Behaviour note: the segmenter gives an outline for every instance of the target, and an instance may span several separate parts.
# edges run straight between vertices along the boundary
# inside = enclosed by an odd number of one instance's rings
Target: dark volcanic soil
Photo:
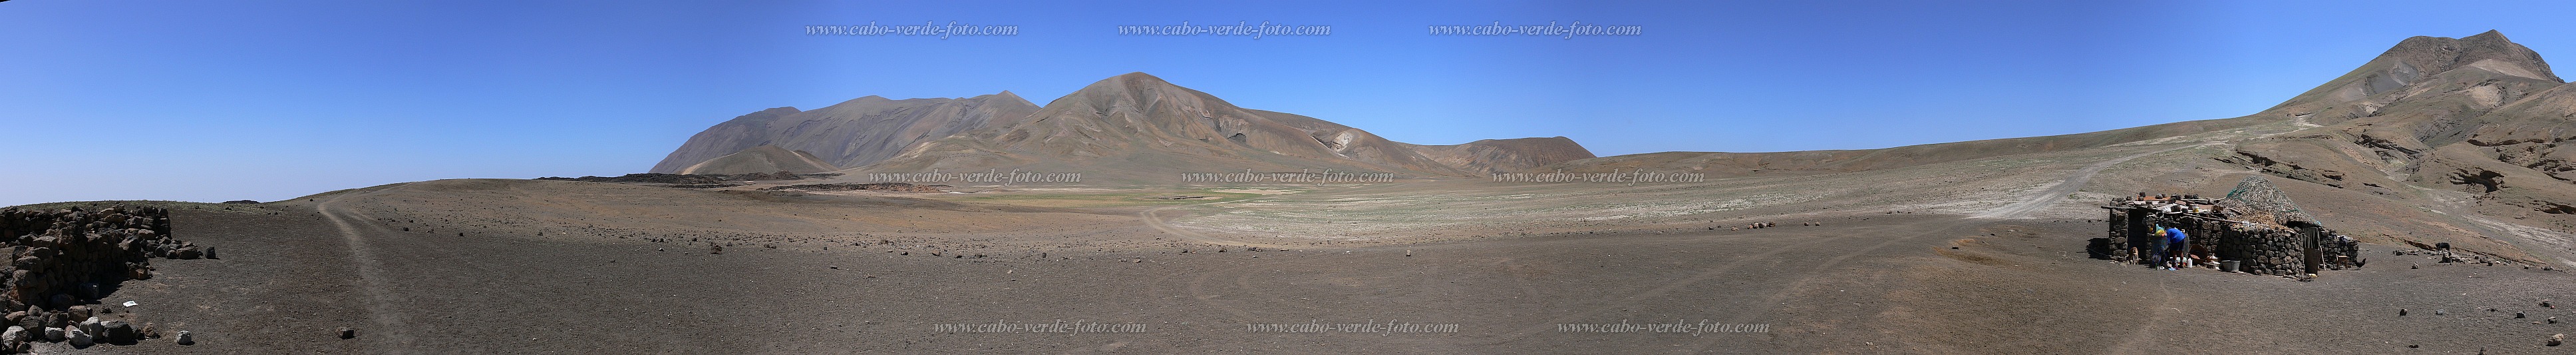
[[[2202,270],[2160,271],[2082,258],[2083,241],[2103,228],[2083,221],[1985,221],[1942,215],[1823,218],[1824,227],[1779,220],[1781,227],[1737,231],[1517,237],[1423,245],[1281,250],[1065,250],[1042,258],[901,255],[880,247],[729,247],[714,255],[702,244],[506,233],[407,232],[368,220],[382,216],[283,209],[277,216],[177,210],[175,234],[223,250],[222,260],[155,260],[161,277],[126,283],[109,301],[138,300],[137,315],[170,331],[194,330],[199,345],[178,347],[164,339],[84,350],[120,353],[926,353],[1691,353],[2476,353],[2545,353],[2549,334],[2576,332],[2576,323],[2531,324],[2553,316],[2576,321],[2571,311],[2538,307],[2576,280],[2564,272],[2440,264],[2370,246],[2370,268],[2329,272],[2313,283]],[[955,333],[936,329],[942,323],[1049,323],[1060,322],[1134,323],[1142,333]],[[1561,323],[1673,323],[1762,324],[1760,333],[1592,333],[1559,331]],[[1454,326],[1454,333],[1249,332],[1247,323],[1372,323]],[[1113,233],[1155,234],[1143,226],[1103,226]],[[339,327],[357,328],[357,339],[337,339]]]

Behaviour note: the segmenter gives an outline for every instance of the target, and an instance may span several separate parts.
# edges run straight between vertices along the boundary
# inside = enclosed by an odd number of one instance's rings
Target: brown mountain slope
[[[652,168],[651,172],[670,173],[724,155],[763,145],[810,152],[832,166],[861,166],[891,157],[914,145],[969,130],[1019,119],[1036,110],[1036,106],[1010,92],[960,99],[937,98],[892,100],[876,96],[862,97],[811,111],[799,111],[791,107],[774,108],[738,117],[698,133]]]
[[[783,171],[800,174],[814,173],[838,170],[840,169],[804,151],[790,151],[774,146],[762,145],[699,163],[679,170],[677,174],[733,174],[766,173]]]
[[[2406,39],[2379,56],[2346,74],[2288,100],[2268,111],[2322,112],[2340,104],[2370,99],[2406,86],[2426,81],[2427,77],[2467,67],[2509,75],[2553,82],[2563,81],[2552,73],[2536,52],[2512,42],[2500,33],[2493,30],[2476,35],[2458,39],[2441,37],[2419,36]],[[2326,116],[2335,117],[2343,112]]]
[[[1458,164],[1454,165],[1425,154],[1421,146],[1390,141],[1369,132],[1306,116],[1240,108],[1210,94],[1178,86],[1145,73],[1131,73],[1105,79],[1051,102],[1027,118],[1011,124],[988,127],[923,144],[896,157],[858,170],[874,172],[913,172],[939,170],[1021,169],[1054,172],[1086,172],[1088,176],[1152,182],[1172,182],[1172,174],[1190,172],[1289,171],[1330,169],[1347,172],[1382,172],[1410,176],[1476,176],[1493,167],[1511,168],[1575,153],[1514,151],[1524,146],[1587,152],[1567,141],[1561,144],[1489,145],[1434,149]]]
[[[2493,31],[2464,38],[2417,37],[2408,39],[2361,67],[2265,113],[2290,118],[2313,127],[2264,141],[2244,142],[2220,161],[2254,168],[2261,172],[2332,188],[2366,193],[2372,198],[2326,209],[2370,208],[2362,205],[2413,206],[2466,219],[2470,234],[2414,233],[2389,236],[2398,241],[2417,244],[2498,245],[2498,240],[2541,258],[2576,256],[2576,237],[2565,234],[2576,225],[2576,183],[2571,183],[2569,152],[2557,147],[2576,127],[2576,88],[2562,82],[2537,54]],[[2506,256],[2516,252],[2472,249]]]

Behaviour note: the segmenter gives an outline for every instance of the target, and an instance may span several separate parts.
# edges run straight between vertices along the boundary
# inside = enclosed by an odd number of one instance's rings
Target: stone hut
[[[2225,198],[2209,199],[2187,194],[2140,194],[2113,200],[2103,207],[2109,212],[2107,237],[2093,239],[2088,249],[2095,258],[2130,262],[2147,263],[2141,252],[2152,249],[2155,227],[2177,228],[2190,236],[2187,256],[2201,262],[2194,266],[2212,267],[2227,271],[2263,275],[2291,276],[2357,267],[2366,262],[2358,257],[2358,244],[2305,215],[2278,190],[2258,175],[2245,179]]]

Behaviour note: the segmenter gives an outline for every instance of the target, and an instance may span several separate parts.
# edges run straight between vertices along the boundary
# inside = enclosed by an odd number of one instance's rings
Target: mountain
[[[2493,30],[2460,39],[2423,36],[2407,38],[2372,60],[2343,75],[2286,101],[2267,112],[2317,113],[2318,124],[2331,124],[2339,120],[2371,116],[2397,99],[2418,96],[2427,92],[2421,83],[2449,81],[2479,82],[2488,79],[2499,79],[2494,84],[2562,83],[2535,51],[2512,42],[2500,33]],[[2485,89],[2475,89],[2473,102],[2486,102],[2490,108],[2504,96],[2527,87],[2490,85]]]
[[[1241,108],[1207,93],[1182,87],[1145,73],[1130,73],[1101,80],[1051,102],[1024,119],[973,130],[922,144],[890,159],[858,169],[873,172],[912,172],[942,170],[1022,169],[1053,172],[1078,172],[1121,179],[1169,182],[1177,172],[1272,172],[1303,171],[1380,172],[1416,177],[1445,176],[1481,176],[1486,172],[1524,168],[1591,156],[1590,152],[1562,137],[1503,141],[1482,141],[1454,146],[1423,146],[1391,141],[1362,130],[1301,115]]]
[[[2156,177],[2113,177],[2143,189],[2187,189],[2197,184],[2189,176],[2259,173],[2296,181],[2282,186],[2329,224],[2358,238],[2376,242],[2418,244],[2448,243],[2471,252],[2529,261],[2545,255],[2576,261],[2576,216],[2576,149],[2559,145],[2576,137],[2576,84],[2565,83],[2538,54],[2493,30],[2463,38],[2409,37],[2354,69],[2263,111],[2235,118],[2182,122],[2088,133],[1919,145],[1879,149],[1752,153],[1704,152],[1660,152],[1576,160],[1543,167],[1571,172],[1606,172],[1614,169],[1705,173],[1708,177],[1824,174],[1888,169],[2041,152],[2166,143],[2214,144],[2225,149],[2186,149],[2153,153],[2138,160],[2166,164]]]
[[[710,174],[721,175],[778,172],[783,171],[799,174],[826,172],[840,169],[803,150],[791,151],[774,146],[762,145],[695,164],[677,171],[678,174]]]
[[[800,111],[792,107],[773,108],[744,115],[716,125],[694,135],[649,171],[659,173],[673,173],[708,160],[760,146],[774,146],[785,149],[809,152],[829,165],[847,167],[867,165],[893,156],[919,143],[990,125],[1006,123],[1026,116],[1039,107],[1005,90],[1001,93],[960,99],[936,98],[893,100],[875,96],[862,97],[811,111]]]

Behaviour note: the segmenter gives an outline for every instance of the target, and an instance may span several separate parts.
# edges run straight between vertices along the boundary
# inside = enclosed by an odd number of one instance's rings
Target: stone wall
[[[2212,228],[2219,234],[2220,248],[2220,259],[2240,261],[2239,271],[2259,275],[2292,275],[2304,272],[2305,249],[2297,231],[2265,227],[2266,226],[2225,223]]]
[[[2139,225],[2172,227],[2183,230],[2196,250],[2206,251],[2222,260],[2239,261],[2239,272],[2261,275],[2296,275],[2304,272],[2309,238],[2317,238],[2314,248],[2319,250],[2321,257],[2320,269],[2337,270],[2359,266],[2358,243],[2344,242],[2332,231],[2319,228],[2307,230],[2283,228],[2278,226],[2184,217],[2180,215],[2146,213],[2137,216]],[[2132,210],[2115,208],[2108,213],[2106,237],[2093,239],[2088,247],[2095,258],[2143,263],[2141,256],[2129,254],[2129,248],[2147,248],[2153,235],[2146,228],[2131,229]]]
[[[123,281],[147,279],[153,275],[148,260],[154,257],[190,259],[213,256],[213,251],[171,238],[168,210],[155,208],[108,208],[93,210],[72,209],[50,210],[0,209],[0,250],[8,251],[11,262],[0,266],[0,291],[6,294],[0,301],[0,312],[7,312],[7,325],[22,327],[28,331],[62,327],[88,317],[96,302]],[[24,342],[17,342],[1,352],[24,350]]]

